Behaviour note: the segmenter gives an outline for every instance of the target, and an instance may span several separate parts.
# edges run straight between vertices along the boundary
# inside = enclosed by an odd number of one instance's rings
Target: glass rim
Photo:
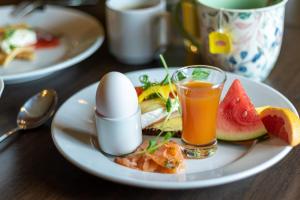
[[[226,72],[221,69],[220,68],[208,65],[203,65],[199,64],[201,65],[191,65],[185,66],[175,70],[175,72],[173,73],[171,78],[172,82],[173,83],[179,87],[185,89],[190,89],[189,87],[185,86],[182,84],[180,84],[180,81],[176,81],[175,79],[175,75],[182,71],[182,70],[195,68],[199,68],[208,69],[220,72],[223,76],[223,78],[218,82],[213,84],[212,88],[218,88],[222,85],[224,84],[227,79],[227,77]]]

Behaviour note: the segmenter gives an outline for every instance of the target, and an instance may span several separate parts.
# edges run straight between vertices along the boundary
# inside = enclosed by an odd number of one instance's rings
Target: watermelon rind
[[[226,132],[219,130],[217,130],[217,139],[225,141],[241,141],[257,139],[267,134],[265,127],[263,127],[259,129],[254,130],[256,131],[243,132],[242,134],[238,134],[235,132]]]

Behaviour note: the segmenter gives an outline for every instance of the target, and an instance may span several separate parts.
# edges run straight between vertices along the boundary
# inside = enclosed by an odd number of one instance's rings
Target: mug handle
[[[153,24],[152,23],[153,29],[152,27],[154,44],[156,44],[155,55],[154,57],[158,57],[159,55],[160,54],[165,51],[169,43],[170,37],[170,14],[167,12],[163,12],[156,16],[156,17]],[[157,26],[158,24],[158,27],[154,27]]]
[[[182,24],[183,24],[181,19],[180,18],[181,14],[180,12],[182,9],[184,2],[183,2],[180,0],[174,7],[172,11],[173,18],[175,23],[183,37],[191,41],[193,45],[198,46],[196,47],[201,48],[202,45],[201,42],[185,29]],[[185,0],[194,5],[196,5],[194,0]],[[193,12],[195,12],[194,10]]]

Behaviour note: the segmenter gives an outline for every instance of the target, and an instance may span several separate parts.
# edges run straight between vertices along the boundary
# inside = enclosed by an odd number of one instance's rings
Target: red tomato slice
[[[135,87],[136,92],[138,96],[144,91],[142,87]]]
[[[52,38],[50,39],[52,40],[42,39],[44,38],[39,38],[36,44],[35,45],[36,48],[49,48],[58,46],[59,44],[60,43],[58,38],[54,37]]]

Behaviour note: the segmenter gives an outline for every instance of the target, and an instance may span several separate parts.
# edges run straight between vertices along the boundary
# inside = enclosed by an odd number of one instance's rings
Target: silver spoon
[[[57,102],[58,99],[56,91],[51,89],[47,89],[49,90],[43,90],[26,101],[24,105],[21,107],[17,117],[17,127],[6,133],[1,136],[0,137],[0,143],[6,139],[6,138],[20,130],[24,130],[31,129],[35,128],[45,123],[54,113],[54,112]]]

